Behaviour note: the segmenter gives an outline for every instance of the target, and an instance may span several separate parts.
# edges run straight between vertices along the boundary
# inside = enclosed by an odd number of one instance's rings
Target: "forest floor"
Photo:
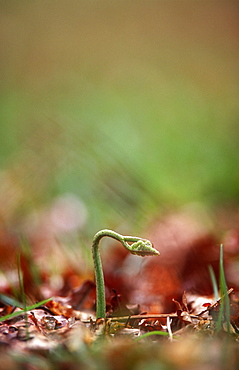
[[[131,256],[115,243],[114,248],[109,247],[103,258],[106,289],[107,315],[106,319],[95,319],[95,285],[92,271],[83,273],[67,263],[59,276],[52,277],[47,270],[47,260],[49,256],[44,255],[46,265],[42,264],[41,258],[32,254],[36,244],[30,249],[26,242],[18,257],[16,265],[17,277],[15,285],[6,280],[7,272],[1,276],[0,341],[1,358],[0,369],[159,369],[235,369],[239,363],[238,339],[239,327],[238,253],[239,249],[239,229],[235,228],[227,231],[222,238],[223,248],[220,256],[220,246],[213,233],[183,213],[168,215],[153,224],[147,235],[162,254],[158,257],[142,258]],[[225,286],[225,274],[228,282]]]

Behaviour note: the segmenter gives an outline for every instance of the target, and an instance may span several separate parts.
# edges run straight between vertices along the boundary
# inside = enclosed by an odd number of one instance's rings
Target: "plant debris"
[[[149,259],[137,268],[130,270],[131,258],[125,254],[118,254],[121,268],[117,270],[120,284],[110,287],[116,280],[112,271],[112,279],[110,283],[110,265],[104,263],[106,274],[106,318],[96,318],[96,305],[95,284],[93,279],[81,279],[81,283],[76,287],[72,287],[68,280],[76,274],[72,269],[62,270],[62,279],[66,282],[58,289],[46,288],[50,277],[41,271],[42,281],[37,284],[34,298],[34,275],[31,271],[30,260],[21,255],[20,275],[19,291],[5,282],[0,297],[0,328],[1,368],[19,369],[23,367],[28,369],[77,368],[93,369],[97,368],[112,369],[133,368],[161,365],[167,368],[188,369],[195,365],[205,369],[211,363],[216,370],[218,364],[227,364],[226,368],[233,369],[239,362],[238,346],[239,336],[239,290],[237,284],[231,280],[227,290],[223,291],[220,285],[222,269],[218,244],[212,244],[213,238],[208,236],[192,237],[187,247],[181,248],[180,231],[170,225],[171,220],[165,230],[167,235],[171,226],[174,231],[175,246],[168,245],[168,250],[162,245],[162,252],[158,243],[154,243],[163,257],[161,270],[160,263],[156,258]],[[197,259],[199,267],[205,264],[212,266],[215,274],[215,281],[218,285],[219,297],[215,299],[209,273],[200,290],[198,284],[204,277],[205,269],[200,279],[193,280],[190,268],[186,275],[187,266],[196,264]],[[236,253],[228,257],[226,244],[225,273],[235,259]],[[180,253],[180,257],[177,266],[177,275],[173,274],[173,266],[168,262],[172,259],[173,264]],[[230,306],[230,316],[226,311],[226,297]],[[181,278],[175,280],[175,287],[173,290],[173,279],[177,276]],[[118,249],[114,253],[114,260],[117,261]],[[206,248],[212,250],[206,256]],[[190,285],[184,282],[192,278]],[[54,293],[50,298],[45,294]],[[169,271],[165,276],[166,265]],[[209,286],[205,292],[205,283]],[[125,265],[129,270],[127,275]],[[185,286],[191,287],[186,291]],[[195,284],[196,289],[191,288]]]

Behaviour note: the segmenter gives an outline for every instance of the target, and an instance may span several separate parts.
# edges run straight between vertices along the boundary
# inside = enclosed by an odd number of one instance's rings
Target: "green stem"
[[[106,236],[110,237],[117,240],[129,251],[133,254],[141,256],[156,256],[160,254],[156,249],[154,249],[150,241],[142,238],[129,236],[123,236],[111,230],[103,229],[95,234],[92,245],[92,251],[95,271],[96,289],[96,318],[106,318],[106,304],[105,297],[104,278],[101,260],[99,249],[99,243],[102,238]]]

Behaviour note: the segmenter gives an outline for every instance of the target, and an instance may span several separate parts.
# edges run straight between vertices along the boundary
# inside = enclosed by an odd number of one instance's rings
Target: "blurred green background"
[[[103,227],[136,230],[165,209],[179,207],[190,202],[200,202],[208,207],[226,204],[238,205],[239,197],[238,145],[239,91],[239,50],[238,46],[239,26],[239,3],[235,1],[184,1],[66,0],[27,0],[17,1],[0,1],[1,81],[0,104],[0,149],[1,183],[0,187],[1,215],[11,222],[18,217],[51,202],[56,197],[63,194],[73,194],[84,203],[88,216],[84,229],[90,234]]]

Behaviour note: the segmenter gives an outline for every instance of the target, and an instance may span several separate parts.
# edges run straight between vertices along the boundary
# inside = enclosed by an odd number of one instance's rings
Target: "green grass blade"
[[[23,309],[27,308],[26,307],[26,296],[24,288],[24,284],[23,275],[21,267],[21,257],[20,253],[18,253],[17,258],[17,266],[18,278],[20,293],[20,297],[23,303]]]
[[[133,340],[137,341],[153,335],[167,336],[168,338],[169,334],[168,332],[158,331],[151,331],[153,332],[148,332],[144,334],[143,334]]]
[[[213,288],[215,302],[216,301],[219,299],[218,291],[218,288],[216,279],[214,271],[211,265],[208,266],[208,267],[211,280]]]
[[[4,303],[6,305],[15,307],[14,306],[21,308],[25,309],[24,308],[24,304],[21,302],[17,300],[16,299],[0,293],[0,302]]]
[[[28,306],[22,310],[21,311],[17,311],[10,314],[4,316],[0,318],[0,322],[3,321],[10,319],[11,319],[27,312],[35,309],[39,307],[52,300],[54,299],[52,298],[48,298],[48,299],[41,301],[33,305],[29,306]]]
[[[221,243],[220,248],[220,260],[219,265],[220,285],[220,297],[221,295],[220,308],[219,315],[216,327],[217,331],[220,331],[222,327],[223,320],[225,319],[228,333],[230,333],[230,302],[229,297],[227,291],[227,287],[224,269],[223,256],[223,246]]]

